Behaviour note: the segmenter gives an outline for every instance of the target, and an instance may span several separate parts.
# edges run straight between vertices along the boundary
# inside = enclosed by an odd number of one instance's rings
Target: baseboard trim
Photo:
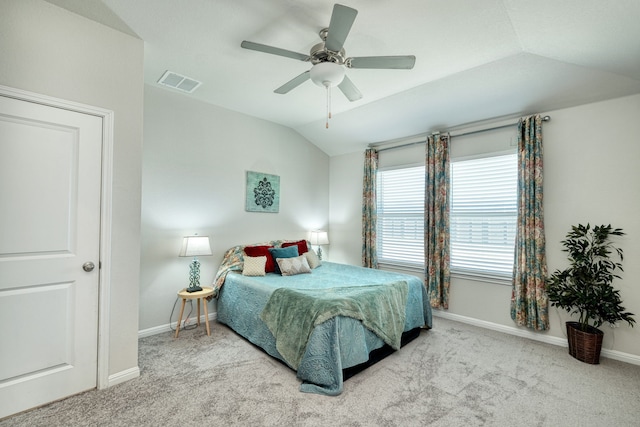
[[[140,376],[140,370],[138,366],[128,369],[112,375],[108,375],[108,383],[107,387],[109,387],[131,380]]]
[[[551,336],[543,332],[536,332],[526,329],[498,324],[469,317],[438,310],[433,310],[433,316],[452,320],[471,325],[508,334],[563,347],[569,347],[565,338]],[[601,356],[631,364],[640,365],[640,356],[614,350],[602,349]]]
[[[568,347],[566,339],[558,337],[551,336],[543,332],[535,332],[528,329],[508,326],[451,313],[439,310],[433,310],[433,316],[448,319],[499,332],[517,336],[554,345],[562,347]],[[609,349],[602,349],[600,356],[640,366],[640,356]],[[177,322],[140,330],[137,337],[142,338],[175,330]],[[209,321],[214,321],[217,317],[217,312],[209,313]],[[190,318],[188,323],[192,324],[196,318]],[[204,321],[204,316],[201,316],[201,322]],[[111,383],[111,375],[109,379]]]
[[[166,332],[175,331],[177,325],[177,321],[171,323],[141,330],[139,330],[138,335],[138,339]],[[182,320],[183,328],[185,323],[190,324],[194,324],[196,321],[196,316]],[[216,320],[217,316],[217,312],[209,312],[209,321]],[[201,314],[201,322],[204,322],[205,317]]]
[[[602,349],[601,352],[601,356],[615,360],[621,361],[627,363],[636,365],[640,365],[640,356],[635,355],[614,350]]]

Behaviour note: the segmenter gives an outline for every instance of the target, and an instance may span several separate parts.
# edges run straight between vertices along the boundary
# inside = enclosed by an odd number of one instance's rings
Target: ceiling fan
[[[244,40],[241,44],[242,48],[248,49],[313,63],[313,67],[292,79],[273,92],[280,94],[285,94],[310,79],[316,84],[328,88],[337,86],[348,99],[353,102],[362,98],[362,94],[353,83],[345,74],[345,68],[368,69],[412,69],[416,59],[414,55],[397,56],[347,57],[343,45],[350,31],[358,11],[352,8],[335,3],[329,26],[318,32],[322,42],[313,46],[308,55],[262,44],[252,42]]]

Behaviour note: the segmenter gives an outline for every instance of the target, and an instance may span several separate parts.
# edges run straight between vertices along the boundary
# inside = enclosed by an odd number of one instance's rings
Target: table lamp
[[[194,257],[190,264],[189,285],[187,288],[187,292],[192,292],[201,291],[202,289],[199,282],[200,276],[200,263],[197,258],[199,256],[207,256],[212,255],[208,236],[201,236],[196,235],[192,236],[185,236],[182,245],[179,255],[181,257]]]
[[[319,230],[315,230],[310,232],[310,237],[309,242],[310,240],[311,245],[317,245],[317,254],[319,259],[322,259],[322,250],[320,245],[324,245],[329,244],[328,235],[326,231]]]

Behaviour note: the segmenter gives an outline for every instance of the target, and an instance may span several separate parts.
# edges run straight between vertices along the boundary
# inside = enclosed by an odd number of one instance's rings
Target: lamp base
[[[200,280],[200,263],[195,256],[193,260],[190,264],[189,285],[186,291],[190,293],[200,291],[203,289],[199,286]]]

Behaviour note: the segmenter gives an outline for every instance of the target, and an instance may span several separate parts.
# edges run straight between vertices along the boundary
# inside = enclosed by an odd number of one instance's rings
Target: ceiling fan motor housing
[[[313,46],[310,50],[309,59],[312,64],[315,64],[323,62],[331,62],[336,63],[342,65],[345,63],[345,51],[346,50],[342,49],[338,52],[334,52],[326,49],[324,41]]]

